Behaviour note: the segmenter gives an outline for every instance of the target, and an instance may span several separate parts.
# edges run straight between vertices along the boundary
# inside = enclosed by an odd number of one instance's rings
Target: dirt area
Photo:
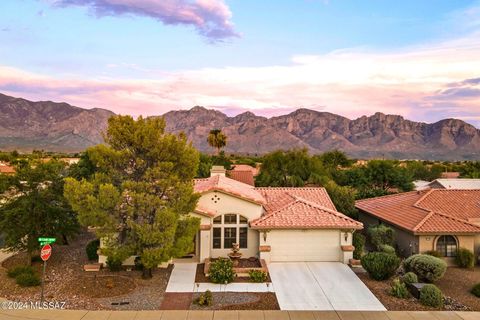
[[[104,309],[125,310],[142,310],[159,309],[161,304],[172,268],[154,270],[153,279],[147,280],[141,279],[141,271],[123,271],[113,273],[105,269],[99,272],[83,272],[83,265],[89,263],[85,251],[85,246],[89,241],[94,239],[94,235],[84,232],[68,245],[52,245],[52,255],[47,264],[47,272],[45,284],[45,296],[47,301],[66,302],[66,308],[94,310]],[[18,265],[26,264],[28,257],[24,254],[17,254],[4,261],[0,270],[0,297],[15,301],[39,301],[41,287],[23,288],[17,285],[13,279],[7,277],[6,270]],[[35,262],[32,266],[41,274],[42,262]]]
[[[449,267],[445,275],[442,279],[435,283],[442,291],[446,299],[444,310],[475,311],[480,311],[480,298],[476,297],[469,292],[473,285],[480,282],[480,267],[470,270],[453,267]],[[393,278],[385,281],[377,281],[370,279],[366,273],[359,273],[357,275],[389,311],[416,310],[423,310],[428,311],[436,309],[422,305],[416,298],[400,299],[392,296],[389,294]]]
[[[455,299],[475,311],[480,311],[480,299],[469,292],[475,284],[480,283],[480,266],[473,269],[464,269],[456,267],[449,267],[444,277],[435,284],[441,289],[445,296],[451,297]]]
[[[165,310],[188,310],[190,307],[192,303],[193,299],[193,293],[173,293],[167,292],[169,293],[165,293],[163,301],[161,305],[160,309]]]
[[[208,283],[210,282],[209,278],[205,276],[204,272],[204,268],[205,264],[203,263],[197,265],[195,280],[196,283]],[[248,283],[252,282],[249,277],[235,277],[233,282],[236,283]],[[265,282],[271,282],[271,279],[268,273],[267,277],[267,281]]]
[[[213,292],[213,305],[209,307],[201,307],[193,303],[192,303],[189,310],[280,310],[276,295],[273,293],[249,293],[227,292]],[[200,294],[196,293],[192,296],[194,301]]]

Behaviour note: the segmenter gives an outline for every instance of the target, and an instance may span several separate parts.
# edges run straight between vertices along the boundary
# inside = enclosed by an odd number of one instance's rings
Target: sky
[[[401,115],[411,120],[433,122],[446,118],[462,119],[480,128],[480,0],[413,0],[393,1],[371,0],[58,0],[0,0],[0,93],[33,100],[49,100],[68,103],[85,108],[105,108],[121,114],[142,115],[160,115],[170,110],[187,109],[199,105],[234,115],[247,111],[266,116],[285,114],[299,108],[307,108],[339,114],[352,119],[377,112]]]

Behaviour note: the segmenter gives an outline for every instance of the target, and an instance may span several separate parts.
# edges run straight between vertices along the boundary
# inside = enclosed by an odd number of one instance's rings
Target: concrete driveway
[[[385,308],[349,267],[343,264],[335,262],[289,262],[284,263],[272,263],[268,265],[269,270],[272,281],[281,310],[342,310],[385,311]]]

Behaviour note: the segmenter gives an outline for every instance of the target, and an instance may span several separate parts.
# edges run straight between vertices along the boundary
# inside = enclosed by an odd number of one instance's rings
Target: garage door
[[[340,231],[336,230],[275,230],[268,233],[268,241],[271,246],[271,250],[270,254],[272,262],[303,261],[340,261],[340,255],[341,251],[340,244]]]

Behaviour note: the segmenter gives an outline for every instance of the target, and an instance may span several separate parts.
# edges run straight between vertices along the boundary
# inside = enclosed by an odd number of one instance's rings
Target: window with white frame
[[[213,249],[231,249],[234,243],[239,243],[240,248],[244,249],[248,247],[248,219],[242,215],[236,214],[225,214],[216,217],[212,220],[214,225],[213,230],[212,242]]]

